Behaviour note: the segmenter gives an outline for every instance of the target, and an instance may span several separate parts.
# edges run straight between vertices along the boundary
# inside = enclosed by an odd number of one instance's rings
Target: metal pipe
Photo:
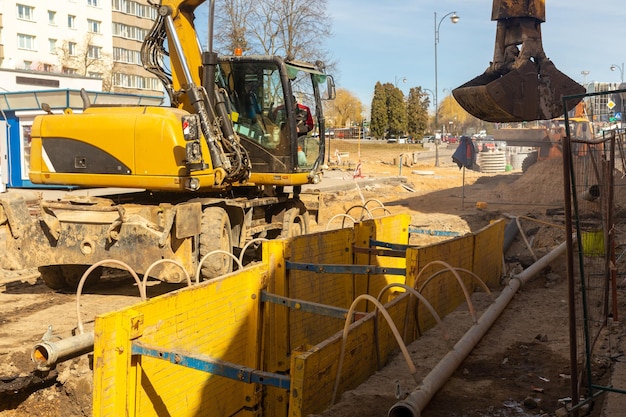
[[[43,341],[35,345],[31,353],[31,358],[36,365],[37,369],[43,371],[47,371],[53,368],[57,363],[74,358],[93,351],[94,341],[94,332],[81,333],[75,336],[55,341]]]
[[[565,252],[567,246],[564,242],[533,264],[523,272],[513,277],[494,302],[483,314],[475,325],[470,328],[465,334],[423,380],[417,388],[403,400],[398,402],[391,407],[388,413],[388,417],[420,417],[422,411],[437,391],[442,387],[482,338],[504,310],[521,286]]]

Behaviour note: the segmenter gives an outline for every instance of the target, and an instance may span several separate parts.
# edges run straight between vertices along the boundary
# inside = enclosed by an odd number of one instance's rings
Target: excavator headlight
[[[196,191],[199,189],[200,183],[198,179],[196,178],[189,178],[187,180],[186,179],[185,188],[191,191]]]
[[[186,160],[187,164],[196,164],[202,162],[202,157],[201,146],[200,141],[190,141],[186,143]]]
[[[200,139],[200,117],[196,114],[188,114],[183,116],[182,117],[182,126],[184,138],[187,141],[196,141]]]

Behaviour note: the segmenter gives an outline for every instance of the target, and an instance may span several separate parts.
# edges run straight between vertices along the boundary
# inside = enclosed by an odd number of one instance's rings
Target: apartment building
[[[156,11],[145,2],[129,0],[57,0],[53,1],[33,0],[0,0],[0,71],[7,70],[28,72],[31,80],[36,80],[38,74],[45,80],[56,75],[67,77],[87,77],[101,80],[102,91],[163,97],[163,89],[159,80],[143,69],[140,56],[142,42],[152,25]],[[3,82],[2,91],[19,91],[23,89],[17,82],[15,84]],[[39,87],[54,87],[53,83],[41,81]]]

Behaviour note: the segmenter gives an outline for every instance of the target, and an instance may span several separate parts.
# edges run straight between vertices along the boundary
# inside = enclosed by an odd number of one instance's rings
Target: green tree
[[[370,131],[372,136],[376,138],[384,138],[388,125],[387,101],[387,97],[385,89],[381,83],[377,82],[374,89],[374,94],[372,99],[370,119]]]
[[[388,130],[389,134],[399,136],[403,134],[407,131],[407,111],[404,96],[401,90],[390,83],[386,83],[384,86],[386,92],[386,96],[388,125]]]
[[[414,87],[410,89],[407,101],[407,128],[408,134],[414,137],[417,137],[424,134],[428,127],[429,118],[428,115],[428,108],[430,104],[430,100],[428,94],[419,87]]]

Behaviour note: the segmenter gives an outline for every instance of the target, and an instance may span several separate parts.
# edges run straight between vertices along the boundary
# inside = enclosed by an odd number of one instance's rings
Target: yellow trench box
[[[497,286],[501,275],[504,222],[498,221],[477,232],[425,247],[408,247],[410,215],[397,215],[360,222],[353,227],[264,242],[262,262],[225,276],[160,296],[96,318],[94,356],[94,417],[145,416],[233,416],[302,417],[324,411],[343,392],[361,384],[399,350],[394,331],[402,335],[407,344],[416,338],[418,333],[435,325],[434,319],[423,303],[416,303],[412,288],[418,290],[442,317],[466,301],[463,293],[477,286],[471,273],[455,274],[462,277],[462,286],[448,268],[473,272],[490,286]],[[391,326],[385,315],[393,320]]]

